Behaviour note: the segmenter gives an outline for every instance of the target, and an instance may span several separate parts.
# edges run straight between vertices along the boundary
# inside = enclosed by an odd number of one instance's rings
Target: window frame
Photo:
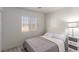
[[[36,32],[37,31],[37,27],[38,27],[38,19],[37,16],[21,16],[21,30],[22,32]],[[26,21],[26,24],[28,26],[28,31],[23,31],[22,27],[23,28],[24,21]],[[33,23],[32,22],[34,21],[35,23],[34,23],[36,27],[35,30],[33,30]],[[35,19],[34,19],[35,18]],[[26,20],[27,20],[27,21]],[[27,23],[28,23],[28,24]]]

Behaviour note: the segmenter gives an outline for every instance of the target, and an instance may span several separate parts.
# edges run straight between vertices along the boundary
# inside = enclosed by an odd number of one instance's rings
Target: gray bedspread
[[[59,49],[56,43],[50,41],[42,37],[34,37],[36,38],[26,39],[24,43],[24,48],[25,48],[30,52],[58,52],[59,50]]]

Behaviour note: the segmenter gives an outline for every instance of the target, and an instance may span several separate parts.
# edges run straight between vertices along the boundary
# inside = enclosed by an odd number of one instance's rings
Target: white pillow
[[[66,37],[64,34],[57,33],[49,32],[44,35],[45,36],[58,39],[65,41]]]
[[[47,33],[43,36],[53,37],[53,33],[49,32],[50,33]]]
[[[55,34],[54,32],[52,37],[57,37],[61,34],[56,33]]]
[[[58,36],[59,39],[64,41],[65,43],[66,37],[64,34],[62,34]]]
[[[55,38],[65,41],[66,37],[64,34],[54,34],[52,38]]]

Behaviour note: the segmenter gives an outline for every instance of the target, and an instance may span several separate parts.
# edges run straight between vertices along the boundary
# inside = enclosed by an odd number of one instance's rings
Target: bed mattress
[[[56,43],[55,43],[51,41],[46,39],[47,38],[39,37],[33,37],[35,38],[26,39],[24,43],[24,49],[25,47],[28,51],[29,52],[58,52],[59,50],[59,49]]]

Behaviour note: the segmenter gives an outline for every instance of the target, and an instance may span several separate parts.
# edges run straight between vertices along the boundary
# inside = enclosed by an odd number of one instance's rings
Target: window
[[[37,31],[37,17],[35,16],[22,16],[22,32],[26,32],[33,31]]]
[[[30,31],[36,31],[37,29],[37,17],[33,16],[32,15],[30,22],[31,27],[30,25]]]

